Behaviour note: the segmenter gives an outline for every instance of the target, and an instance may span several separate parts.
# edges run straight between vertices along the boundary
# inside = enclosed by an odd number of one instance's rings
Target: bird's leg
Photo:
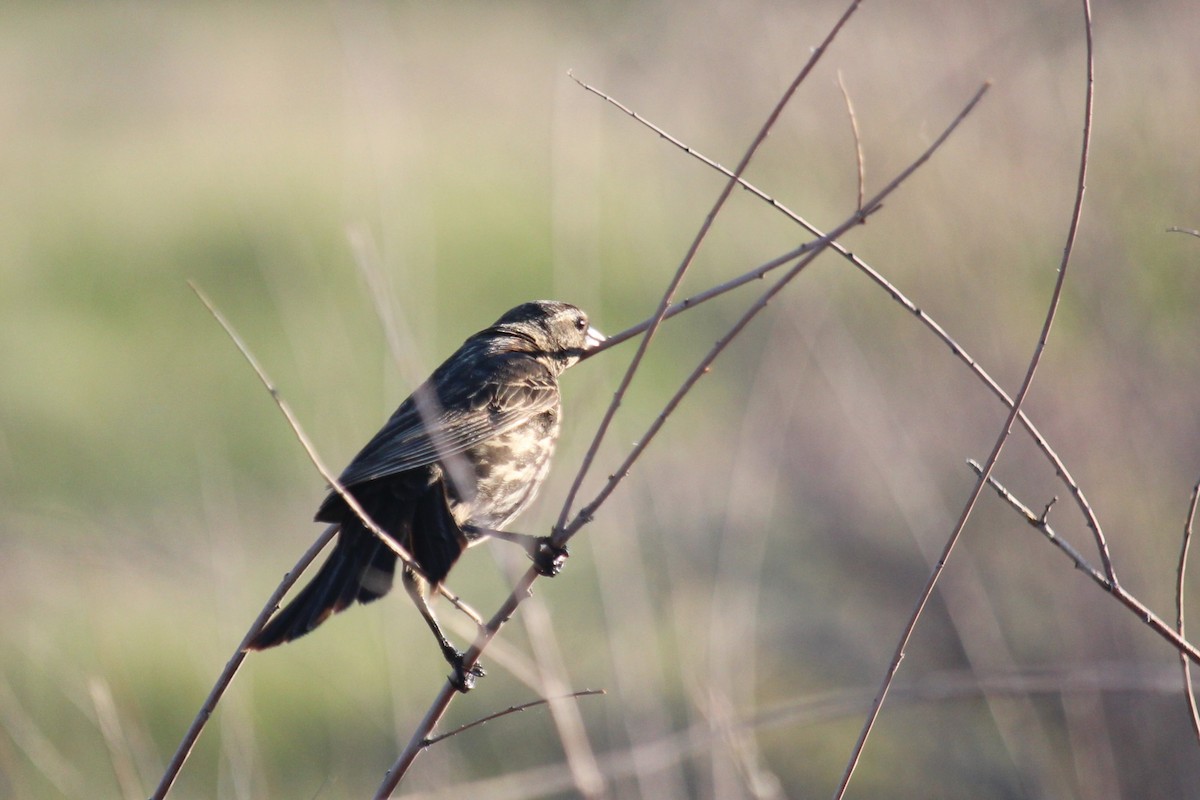
[[[527,552],[539,574],[549,577],[555,577],[561,570],[569,556],[569,552],[566,546],[555,544],[551,537],[540,537],[527,534],[510,532],[470,525],[463,526],[464,532],[480,537],[492,537],[519,545]]]
[[[458,691],[465,693],[474,687],[476,679],[486,674],[480,665],[476,664],[469,669],[464,669],[464,655],[452,645],[438,622],[426,595],[427,583],[406,569],[404,575],[404,585],[410,596],[438,641],[442,653],[452,670],[450,680]]]

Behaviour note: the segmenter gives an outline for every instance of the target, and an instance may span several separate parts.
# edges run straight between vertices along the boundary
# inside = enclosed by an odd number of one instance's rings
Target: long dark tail
[[[293,640],[313,630],[332,614],[342,611],[356,601],[367,603],[386,594],[392,587],[396,558],[395,554],[355,520],[343,524],[333,551],[312,580],[296,597],[272,618],[250,643],[250,649],[261,650]]]
[[[250,649],[260,650],[290,641],[311,631],[333,614],[344,610],[356,601],[366,603],[383,596],[392,588],[397,558],[393,551],[376,537],[338,498],[323,505],[316,518],[322,521],[341,523],[335,548],[311,582],[287,605],[271,619],[249,644]],[[432,585],[440,584],[469,542],[451,513],[443,484],[437,481],[424,487],[420,493],[411,493],[410,487],[402,484],[400,492],[387,483],[359,488],[368,511],[376,523],[406,545]]]

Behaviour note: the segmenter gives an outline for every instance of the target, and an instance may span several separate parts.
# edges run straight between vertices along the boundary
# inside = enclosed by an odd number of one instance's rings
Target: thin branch
[[[230,338],[253,369],[284,415],[295,436],[305,450],[311,461],[331,489],[337,493],[355,513],[361,522],[411,570],[419,576],[425,578],[422,568],[410,553],[392,537],[382,530],[326,466],[288,404],[260,364],[233,327],[203,292],[193,282],[188,281],[189,286]],[[478,624],[482,623],[481,616],[444,585],[438,585],[438,592],[462,612]],[[419,390],[414,393],[419,408],[423,403],[432,402]]]
[[[817,238],[766,262],[736,277],[676,303],[668,308],[662,319],[668,319],[721,295],[747,284],[762,279],[769,273],[780,267],[792,262],[799,257],[827,247],[840,247],[834,239],[827,235],[818,233]],[[604,342],[590,349],[581,356],[581,360],[592,357],[609,348],[622,343],[647,330],[655,319],[650,318],[606,338]],[[881,207],[877,206],[861,214],[863,219],[878,211]]]
[[[801,84],[807,77],[860,4],[862,0],[853,0],[834,24],[824,39],[812,52],[808,60],[784,92],[752,141],[706,217],[675,273],[669,283],[629,365],[600,423],[569,490],[555,525],[556,532],[562,529],[566,522],[577,495],[616,413],[653,337],[664,318],[678,288],[718,215],[737,185],[737,180],[745,170]],[[576,79],[580,86],[586,89],[586,85]]]
[[[818,254],[813,253],[801,261],[746,313],[714,347],[666,405],[651,427],[651,433],[640,440],[617,473],[611,476],[601,493],[589,505],[584,507],[567,527],[555,529],[554,539],[557,544],[564,544],[583,525],[590,521],[595,510],[609,496],[657,431],[682,398],[708,369],[711,362],[766,303],[777,292]],[[375,800],[383,800],[390,797],[423,748],[423,743],[445,713],[458,691],[448,679],[415,730],[411,739],[387,773],[375,796]],[[523,600],[531,594],[532,586],[539,574],[532,566],[522,575],[505,601],[488,622],[480,628],[477,638],[463,655],[463,670],[471,668],[506,621],[511,618]],[[843,228],[847,229],[864,218],[857,213]]]
[[[568,492],[555,527],[557,537],[570,514],[570,509],[650,342],[663,319],[676,291],[719,212],[737,184],[736,179],[745,169],[795,91],[860,4],[862,0],[853,0],[776,105],[743,157],[729,182],[725,186],[663,294],[656,310],[599,426]],[[419,752],[421,741],[432,731],[450,704],[455,688],[447,682],[379,787],[376,797],[389,797]],[[481,628],[475,642],[464,656],[465,669],[473,666],[482,650],[520,603],[520,598],[528,593],[538,573],[531,568],[518,582],[510,596],[487,624]]]
[[[1112,584],[1102,572],[1087,561],[1071,544],[1059,537],[1043,516],[1035,513],[994,478],[989,476],[987,481],[1001,498],[1021,514],[1029,524],[1043,533],[1049,541],[1070,558],[1076,568],[1082,571],[1104,590],[1115,597],[1141,620],[1190,660],[1200,665],[1200,650],[1121,586]],[[982,467],[973,460],[967,462],[978,475],[982,475]]]
[[[701,376],[707,373],[715,359],[729,343],[768,302],[824,249],[881,207],[884,200],[916,170],[927,161],[974,108],[989,88],[991,83],[984,83],[937,139],[915,160],[882,190],[867,202],[862,210],[816,242],[819,248],[809,253],[761,296],[714,346],[665,406],[648,430],[639,439],[628,455],[591,502],[582,508],[570,524],[554,533],[556,543],[563,544],[588,521],[626,475],[631,467],[661,428],[666,419]],[[800,252],[812,250],[811,244],[779,258],[788,260]]]
[[[286,593],[336,533],[339,527],[335,524],[327,527],[295,564],[272,593],[217,679],[170,761],[151,799],[160,800],[166,796],[191,752],[202,731],[244,660],[251,641],[273,613]],[[371,531],[385,543],[409,567],[420,574],[420,568],[406,550],[380,529],[326,467],[286,401],[260,364],[233,327],[197,285],[189,280],[188,285],[223,329],[253,369],[285,417],[298,440],[324,479],[337,491]],[[457,607],[480,625],[483,619],[448,589],[443,587],[439,590]]]
[[[162,800],[170,790],[179,772],[189,756],[199,736],[244,660],[250,643],[253,638],[271,616],[288,590],[334,536],[337,531],[337,525],[330,525],[325,530],[304,553],[272,593],[217,679],[171,759],[155,791],[151,796],[151,800]]]
[[[1046,346],[1062,295],[1069,264],[1082,214],[1090,150],[1094,95],[1094,65],[1090,0],[1083,0],[1084,26],[1086,41],[1086,82],[1082,139],[1075,197],[1057,277],[1041,331],[1024,378],[1001,430],[954,528],[947,540],[939,558],[930,574],[898,642],[880,685],[879,690],[850,755],[842,778],[834,795],[835,800],[843,798],[905,653],[908,643],[923,612],[980,496],[985,483],[1010,436],[1021,407],[1030,389]],[[1116,586],[1116,579],[1106,562],[1109,582]]]
[[[445,733],[426,738],[423,743],[423,747],[427,748],[468,730],[507,715],[524,711],[530,708],[542,705],[547,705],[553,701],[608,694],[605,689],[586,689],[551,698],[542,698],[506,708],[465,724]]]
[[[819,250],[810,252],[760,298],[710,351],[667,404],[619,470],[609,480],[599,495],[579,513],[567,527],[556,530],[556,542],[562,544],[590,519],[597,508],[610,494],[674,408],[725,347],[769,301],[779,291],[819,254]],[[990,85],[985,82],[938,138],[904,170],[850,218],[820,240],[826,246],[882,206],[882,201],[894,191],[936,152],[978,103]],[[421,750],[422,744],[444,714],[457,692],[451,683],[447,681],[418,725],[411,739],[390,769],[375,796],[377,800],[390,796]],[[463,656],[464,669],[473,666],[490,641],[528,595],[539,573],[531,567],[518,581],[509,596],[488,622],[480,628],[479,636]]]
[[[839,242],[834,241],[828,246],[841,255],[915,317],[934,335],[1008,408],[1012,408],[1013,400],[994,378],[979,364],[977,360],[936,321],[879,272]],[[1057,474],[1071,493],[1092,534],[1106,573],[1112,574],[1113,570],[1109,548],[1098,518],[1083,491],[1065,463],[1022,409],[1017,418],[1055,469]],[[707,166],[727,176],[733,175],[730,171],[615,99],[592,87],[586,87],[591,91],[660,137]],[[757,269],[677,303],[665,314],[668,318],[763,276],[782,264],[773,261]],[[799,214],[745,179],[739,178],[739,185],[816,236],[823,237],[822,231]],[[618,344],[648,327],[647,320],[611,337],[598,350]]]
[[[837,76],[837,85],[842,94],[851,126],[855,146],[857,181],[857,206],[860,210],[863,204],[865,192],[865,163],[860,131],[856,114],[848,91],[845,85],[842,73],[838,69]]]
[[[972,670],[929,673],[912,684],[897,685],[892,692],[891,703],[909,705],[945,704],[982,697],[1043,695],[1056,699],[1075,694],[1118,693],[1173,694],[1177,692],[1177,674],[1138,662],[1112,662],[1098,665],[1038,668],[980,673]],[[871,699],[872,687],[858,686],[797,697],[743,719],[732,719],[728,729],[737,734],[822,725],[839,721],[857,713]],[[607,777],[614,781],[634,775],[640,769],[664,770],[713,748],[724,732],[703,721],[664,736],[599,754],[600,766]],[[572,784],[565,765],[554,764],[508,773],[501,777],[441,786],[434,790],[410,795],[411,800],[439,800],[446,797],[485,797],[491,800],[518,800],[570,793]]]
[[[1200,493],[1200,481],[1193,488],[1185,524],[1177,572],[1176,593],[1176,630],[1181,638],[1185,638],[1185,579],[1188,554]],[[1198,741],[1200,741],[1200,715],[1191,681],[1191,662],[1181,651],[1180,656],[1183,677],[1185,698],[1188,706],[1190,722]]]
[[[1200,230],[1188,229],[1176,226],[1171,226],[1166,229],[1167,232],[1183,233],[1195,237],[1200,238]]]
[[[708,373],[713,362],[745,327],[770,301],[780,291],[819,255],[834,239],[862,222],[881,207],[875,198],[863,211],[859,212],[818,242],[820,248],[815,250],[807,246],[788,253],[776,259],[786,262],[795,258],[797,253],[808,250],[808,254],[792,267],[765,292],[750,307],[715,344],[684,381],[676,392],[668,401],[647,430],[637,441],[622,463],[611,475],[592,501],[584,505],[568,525],[556,529],[553,537],[556,544],[564,544],[582,527],[593,519],[595,513],[627,475],[632,466],[645,450],[683,399],[703,376]]]
[[[447,680],[422,719],[417,725],[411,738],[386,774],[375,795],[376,800],[388,799],[418,755],[424,748],[424,743],[445,713],[454,697],[460,693],[451,681]],[[531,567],[519,580],[508,597],[494,615],[480,629],[475,641],[463,656],[463,668],[467,670],[474,666],[482,652],[502,626],[515,612],[523,597],[528,596],[538,573]]]
[[[298,440],[321,475],[333,490],[337,492],[359,517],[365,526],[393,550],[406,566],[424,577],[419,565],[407,550],[393,540],[373,521],[353,496],[344,488],[322,460],[288,404],[248,347],[228,321],[195,283],[189,281],[188,285],[223,329],[255,372],[284,415]]]
[[[372,302],[394,365],[414,385],[418,385],[423,377],[415,371],[404,368],[413,362],[411,358],[405,358],[405,353],[411,353],[414,348],[404,346],[414,344],[411,332],[397,320],[391,302],[392,296],[381,261],[379,250],[367,226],[361,223],[347,226],[346,235],[359,273],[367,287],[367,293]]]

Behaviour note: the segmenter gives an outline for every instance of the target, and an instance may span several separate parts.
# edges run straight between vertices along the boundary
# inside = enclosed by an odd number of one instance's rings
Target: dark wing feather
[[[540,362],[526,354],[513,354],[505,358],[492,357],[485,373],[475,364],[471,375],[455,375],[459,370],[440,368],[421,389],[433,400],[431,389],[436,389],[436,403],[431,402],[427,414],[422,414],[413,396],[405,400],[385,425],[351,462],[339,478],[342,485],[349,486],[426,466],[464,452],[470,448],[520,425],[534,416],[556,407],[560,399],[555,376]]]

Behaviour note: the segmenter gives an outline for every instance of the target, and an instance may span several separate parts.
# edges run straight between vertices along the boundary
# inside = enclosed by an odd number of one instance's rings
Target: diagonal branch
[[[227,662],[177,748],[152,796],[152,800],[160,800],[167,795],[207,722],[244,660],[250,643],[273,613],[286,593],[338,531],[338,525],[330,525],[305,552],[272,593],[263,609],[253,622],[235,652]],[[291,408],[243,340],[224,316],[196,284],[189,280],[188,285],[223,329],[252,368],[274,400],[314,465],[331,487],[340,494],[368,528],[410,568],[419,573],[420,567],[402,546],[385,534],[329,471],[300,425]],[[453,604],[479,624],[483,620],[453,592],[443,588],[438,590]]]
[[[320,457],[311,441],[305,433],[291,408],[255,357],[230,323],[196,284],[189,281],[189,286],[230,338],[264,385],[285,417],[301,445],[318,471],[326,481],[348,504],[375,535],[385,542],[389,543],[396,554],[407,566],[420,572],[420,568],[413,557],[401,546],[390,539],[370,518],[354,497],[347,492]]]
[[[1076,568],[1082,571],[1104,590],[1115,597],[1141,620],[1179,651],[1182,656],[1200,665],[1200,650],[1135,597],[1129,594],[1122,586],[1112,584],[1102,572],[1087,562],[1075,548],[1059,536],[1048,523],[1047,514],[1036,514],[1020,501],[1005,487],[994,478],[989,476],[987,481],[1001,498],[1021,514],[1028,523],[1043,533],[1047,539],[1070,558]],[[977,462],[967,461],[977,475],[982,475],[982,468]]]
[[[1197,482],[1193,489],[1185,524],[1177,572],[1176,597],[1176,630],[1181,638],[1185,637],[1185,578],[1189,548],[1200,495],[1200,482]],[[1191,681],[1191,664],[1187,656],[1181,651],[1180,655],[1184,686],[1184,691],[1189,713],[1189,718],[1195,735],[1200,742],[1200,715]]]
[[[597,497],[580,511],[567,527],[555,530],[556,543],[563,544],[588,521],[599,506],[609,496],[668,416],[726,346],[772,298],[822,251],[818,249],[807,254],[768,290],[757,301],[714,346],[667,404],[619,470],[611,477]],[[444,715],[457,692],[453,685],[447,681],[416,728],[411,739],[387,773],[375,796],[377,800],[390,797],[422,749],[424,742]],[[938,138],[904,170],[844,223],[821,239],[822,248],[862,221],[881,206],[884,199],[892,193],[936,152],[978,103],[989,87],[985,82]],[[529,594],[539,573],[531,567],[519,579],[508,597],[488,622],[479,630],[479,635],[463,657],[464,669],[472,667],[503,625]]]
[[[1075,197],[1057,277],[1039,337],[1020,388],[1014,398],[1011,409],[954,528],[947,540],[934,568],[931,572],[897,644],[876,696],[848,760],[844,773],[834,796],[836,800],[843,798],[866,743],[877,719],[914,630],[961,535],[987,480],[1010,436],[1021,407],[1029,391],[1046,346],[1058,309],[1082,213],[1090,151],[1094,96],[1094,65],[1090,0],[1083,0],[1084,26],[1087,44],[1086,63],[1086,83],[1082,140]],[[1116,581],[1109,568],[1108,580],[1115,588]]]
[[[426,739],[423,744],[427,748],[466,731],[507,715],[522,712],[530,708],[542,705],[549,705],[552,701],[607,694],[605,689],[584,689],[553,698],[542,698],[509,707],[464,724],[452,730]]]
[[[330,524],[304,553],[272,593],[221,672],[173,755],[150,800],[161,800],[166,797],[204,728],[246,657],[251,640],[266,623],[290,588],[336,534],[338,527]]]
[[[935,320],[871,265],[836,240],[828,246],[842,256],[916,318],[935,336],[1008,408],[1012,409],[1012,398],[963,346],[959,343]],[[1050,463],[1071,494],[1093,536],[1105,573],[1114,576],[1108,544],[1097,516],[1079,484],[1058,454],[1024,411],[1020,409],[1018,419]],[[703,164],[728,177],[734,175],[729,170],[612,97],[591,86],[585,85],[587,89]],[[782,264],[773,261],[741,276],[681,301],[670,308],[664,318],[669,318],[751,281],[761,279],[766,272]],[[825,235],[819,228],[777,199],[743,178],[738,178],[740,186],[819,238]],[[644,330],[650,324],[648,320],[608,338],[596,351],[618,344]],[[1189,232],[1173,227],[1170,231]]]
[[[569,525],[555,532],[555,542],[563,544],[588,521],[626,475],[631,467],[661,428],[666,419],[699,378],[706,374],[715,358],[758,312],[762,310],[773,297],[818,255],[850,229],[865,221],[866,217],[878,210],[886,198],[917,169],[926,162],[973,109],[991,85],[985,82],[977,91],[947,128],[918,158],[865,204],[861,210],[845,222],[813,243],[818,247],[814,250],[809,244],[775,260],[788,260],[803,252],[809,253],[763,294],[716,344],[665,406],[649,429],[639,439],[626,458],[592,501],[581,509]]]
[[[925,674],[912,684],[896,686],[892,693],[892,704],[919,705],[947,704],[989,696],[1025,697],[1033,694],[1058,699],[1080,693],[1132,693],[1162,695],[1176,692],[1177,676],[1141,663],[1116,661],[1097,665],[1022,669],[980,673],[975,671],[947,671]],[[812,727],[849,718],[871,699],[872,686],[856,686],[793,698],[749,717],[731,720],[730,730],[735,733]],[[614,781],[636,775],[641,765],[662,770],[711,750],[722,733],[703,721],[659,738],[598,754],[604,774]],[[410,795],[411,800],[442,800],[447,797],[485,797],[491,800],[523,800],[530,797],[564,796],[571,791],[570,778],[561,764],[536,766],[498,778],[486,778],[454,784]]]
[[[808,60],[787,88],[752,141],[716,200],[663,294],[655,313],[647,326],[637,349],[600,423],[569,490],[555,526],[556,531],[561,530],[566,522],[577,495],[616,413],[653,337],[664,318],[678,288],[718,215],[731,195],[741,176],[803,81],[807,78],[845,24],[858,8],[862,0],[853,0],[834,24],[825,38],[812,52]],[[570,75],[580,86],[588,87]]]

